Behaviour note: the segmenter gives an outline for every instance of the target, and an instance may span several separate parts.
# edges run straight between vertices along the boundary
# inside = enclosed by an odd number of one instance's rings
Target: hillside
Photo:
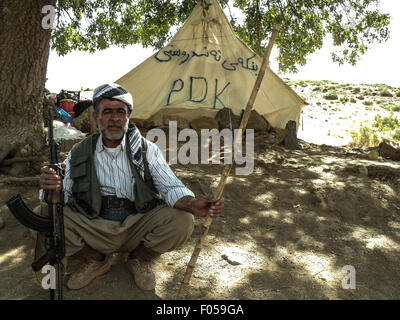
[[[381,96],[382,86],[343,85],[326,82],[298,81],[289,84],[311,104],[304,108],[298,136],[303,139],[298,150],[287,150],[269,133],[257,133],[255,139],[254,172],[247,176],[231,176],[223,194],[226,200],[224,215],[214,221],[197,263],[186,295],[187,299],[399,299],[398,272],[400,244],[400,163],[371,155],[369,148],[337,146],[351,139],[351,131],[360,123],[374,131],[373,121],[378,113],[383,120],[386,116],[398,119],[398,88],[387,88],[392,97]],[[5,227],[0,230],[0,299],[48,299],[48,294],[35,281],[31,268],[33,246],[30,232],[18,223],[3,204],[13,195],[21,193],[31,209],[38,204],[37,182],[7,183],[5,174],[0,174],[0,215],[5,221]],[[175,299],[189,259],[202,230],[202,219],[196,219],[196,226],[190,241],[180,250],[162,255],[156,263],[157,286],[155,292],[143,293],[137,288],[123,263],[124,255],[116,255],[112,270],[78,292],[65,289],[65,299]],[[223,165],[178,165],[172,166],[178,177],[199,196],[216,189]],[[341,282],[346,275],[342,268],[351,265],[356,270],[356,289],[344,289]],[[25,176],[36,176],[46,160],[31,163]],[[398,127],[390,132],[382,126],[375,131],[395,135]],[[71,261],[67,273],[73,272],[78,266],[76,261]],[[328,100],[322,96],[337,93],[338,100]],[[322,145],[303,141],[307,138]],[[393,120],[383,124],[397,124]],[[372,105],[362,103],[371,100]]]
[[[327,81],[293,81],[287,80],[288,84],[310,104],[303,108],[298,134],[299,138],[312,143],[340,146],[346,145],[352,142],[357,146],[376,146],[382,139],[387,138],[395,142],[400,142],[400,89],[382,84],[373,85],[369,84],[343,84]]]

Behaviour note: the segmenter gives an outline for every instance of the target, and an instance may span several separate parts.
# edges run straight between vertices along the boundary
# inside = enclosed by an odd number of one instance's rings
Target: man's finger
[[[211,207],[223,207],[224,205],[224,203],[222,202],[216,202],[212,204]]]
[[[54,172],[45,172],[40,175],[44,178],[51,179],[58,179],[61,177],[55,173],[57,172],[52,171]]]
[[[222,210],[224,206],[222,203],[220,204],[214,204],[210,206],[210,209],[215,210]]]
[[[218,200],[214,198],[210,199],[204,199],[205,201],[211,204],[214,204],[219,202],[221,200]]]
[[[41,168],[41,173],[44,174],[55,175],[57,173],[56,170],[55,170],[49,166],[45,166]],[[64,165],[65,167],[65,163],[63,163]]]
[[[216,203],[214,204],[224,203],[224,199],[222,196],[220,199],[216,199],[214,198],[209,201]]]
[[[217,213],[211,212],[209,213],[211,217],[217,217],[221,214]]]
[[[209,211],[220,212],[222,211],[223,207],[221,206],[211,206],[209,209]]]
[[[48,184],[52,185],[56,184],[60,184],[62,180],[61,179],[51,178],[49,179],[40,179],[40,182],[43,184]]]
[[[45,184],[51,184],[49,185],[60,184],[62,181],[62,179],[55,177],[41,177],[40,179],[40,183]]]
[[[41,189],[46,190],[61,190],[61,185],[46,185],[41,187],[43,188]]]
[[[59,184],[55,185],[41,185],[41,188],[44,190],[61,190],[61,185]]]
[[[59,180],[50,180],[46,179],[48,180],[42,180],[40,181],[42,185],[60,185],[61,183],[61,181]]]

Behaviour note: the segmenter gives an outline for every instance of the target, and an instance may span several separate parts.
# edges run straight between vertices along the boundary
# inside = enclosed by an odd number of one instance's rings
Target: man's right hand
[[[60,176],[56,174],[56,171],[48,166],[46,166],[41,168],[40,183],[40,188],[46,191],[57,190],[61,190],[62,188],[62,183],[63,177]],[[64,161],[61,165],[65,169],[66,165]]]

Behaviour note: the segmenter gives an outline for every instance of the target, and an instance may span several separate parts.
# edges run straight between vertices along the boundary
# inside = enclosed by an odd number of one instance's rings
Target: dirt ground
[[[300,141],[300,150],[288,150],[281,146],[270,144],[266,135],[256,135],[254,171],[251,175],[230,177],[224,191],[225,205],[224,215],[214,221],[199,257],[186,294],[187,299],[400,299],[400,279],[398,271],[400,259],[400,163],[382,159],[370,160],[367,152],[357,149],[310,144]],[[36,282],[32,269],[33,242],[29,230],[16,221],[3,203],[19,192],[31,209],[38,204],[37,183],[4,183],[0,185],[0,214],[5,221],[5,227],[0,230],[0,299],[48,299],[48,293]],[[191,238],[181,250],[163,254],[155,265],[157,285],[153,292],[144,293],[137,288],[123,261],[123,256],[117,255],[112,269],[85,288],[75,291],[64,288],[64,297],[71,300],[150,299],[176,299],[190,257],[203,229],[203,219],[196,219],[196,226]],[[217,188],[223,165],[172,165],[178,177],[199,196]],[[349,274],[341,269],[349,265],[355,268],[356,289],[343,289],[343,278]],[[66,277],[80,266],[77,261],[70,261]],[[37,175],[41,163],[34,163],[29,175]]]

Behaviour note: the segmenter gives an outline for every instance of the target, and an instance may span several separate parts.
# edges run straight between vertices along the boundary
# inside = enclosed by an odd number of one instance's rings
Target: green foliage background
[[[229,6],[229,18],[238,36],[258,54],[262,55],[274,24],[279,24],[281,28],[276,44],[279,51],[278,61],[280,70],[284,72],[296,72],[298,66],[306,64],[308,56],[322,47],[325,36],[330,34],[337,49],[332,54],[332,60],[341,64],[346,62],[354,65],[372,43],[387,41],[389,34],[390,14],[378,12],[377,6],[378,0],[232,0],[219,0],[223,7]],[[145,47],[152,46],[159,49],[164,46],[189,15],[196,4],[202,2],[205,14],[209,6],[208,0],[176,0],[172,1],[162,0],[59,0],[57,7],[58,17],[57,26],[52,35],[52,46],[62,56],[73,50],[83,50],[91,52],[108,48],[111,45],[125,46],[138,43]],[[239,17],[233,15],[233,6],[243,14],[244,21],[239,25]]]

